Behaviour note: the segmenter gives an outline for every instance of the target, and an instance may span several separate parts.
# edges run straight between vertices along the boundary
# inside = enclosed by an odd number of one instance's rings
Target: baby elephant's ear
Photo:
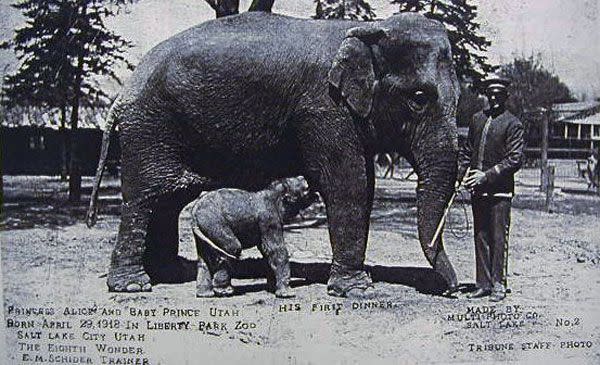
[[[268,188],[269,189],[276,192],[283,193],[286,189],[284,181],[286,180],[282,179],[279,179],[272,182],[271,182]]]
[[[352,109],[356,113],[363,118],[367,118],[371,111],[375,86],[375,76],[370,46],[378,42],[386,33],[384,29],[375,27],[357,27],[347,31],[346,36],[333,60],[328,76],[329,83],[340,93],[342,97]]]

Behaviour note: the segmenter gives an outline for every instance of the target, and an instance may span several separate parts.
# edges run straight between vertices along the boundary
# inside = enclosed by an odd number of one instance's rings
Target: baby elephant
[[[267,189],[257,192],[251,192],[235,189],[222,189],[206,193],[196,200],[192,209],[192,221],[198,256],[197,297],[230,296],[234,291],[231,285],[230,273],[232,261],[239,259],[242,250],[257,245],[274,273],[275,282],[270,274],[267,279],[270,290],[275,289],[275,295],[283,299],[295,296],[289,285],[290,275],[289,255],[283,240],[283,223],[297,215],[300,210],[309,206],[316,198],[316,193],[310,193],[306,182],[302,176],[274,181]]]

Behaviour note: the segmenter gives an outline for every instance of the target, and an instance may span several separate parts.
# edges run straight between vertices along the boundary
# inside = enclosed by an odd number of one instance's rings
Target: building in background
[[[544,108],[539,108],[524,115],[524,120],[526,127],[525,141],[526,145],[525,153],[528,160],[535,160],[540,158],[541,144],[541,127],[544,119],[549,116],[548,157],[555,159],[572,159],[583,160],[590,156],[592,150],[600,148],[600,101],[591,101],[587,102],[554,103],[549,113]]]
[[[2,171],[2,175],[60,175],[64,164],[64,160],[68,161],[67,151],[65,151],[65,138],[68,136],[59,129],[60,121],[59,115],[55,112],[44,111],[38,108],[16,108],[12,110],[3,110],[2,117],[0,123]],[[81,171],[84,176],[94,176],[98,161],[103,132],[99,127],[105,111],[101,109],[82,108],[80,112],[80,126],[70,138],[77,138],[77,152],[81,162]],[[107,167],[110,174],[117,174],[120,160],[120,151],[117,134],[111,136]]]
[[[554,104],[552,109],[554,116],[550,130],[552,139],[567,144],[571,141],[584,148],[586,147],[590,150],[600,147],[600,101],[594,101],[590,102],[581,102]]]

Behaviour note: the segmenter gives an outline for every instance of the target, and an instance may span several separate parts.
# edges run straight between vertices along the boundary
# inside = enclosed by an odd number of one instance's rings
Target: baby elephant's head
[[[283,208],[282,217],[284,221],[288,221],[297,215],[299,211],[306,208],[317,200],[318,196],[315,192],[311,192],[307,182],[302,176],[296,176],[298,177],[287,178],[275,181],[270,187],[282,195]]]

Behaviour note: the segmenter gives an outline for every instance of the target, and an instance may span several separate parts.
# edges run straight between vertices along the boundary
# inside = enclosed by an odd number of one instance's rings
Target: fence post
[[[546,188],[545,193],[546,193],[545,206],[545,212],[551,212],[551,210],[553,195],[555,179],[555,166],[551,165],[546,168],[546,176],[544,176],[545,184]]]
[[[600,161],[600,148],[596,147],[595,151],[596,153],[595,154],[597,158],[595,165],[592,170],[591,174],[591,178],[594,183],[595,181],[596,190],[596,194],[600,196],[600,165],[599,167]]]
[[[542,122],[541,137],[541,162],[540,185],[540,191],[547,192],[547,187],[548,159],[548,137],[549,121],[551,110],[549,109],[544,109],[543,112]]]

